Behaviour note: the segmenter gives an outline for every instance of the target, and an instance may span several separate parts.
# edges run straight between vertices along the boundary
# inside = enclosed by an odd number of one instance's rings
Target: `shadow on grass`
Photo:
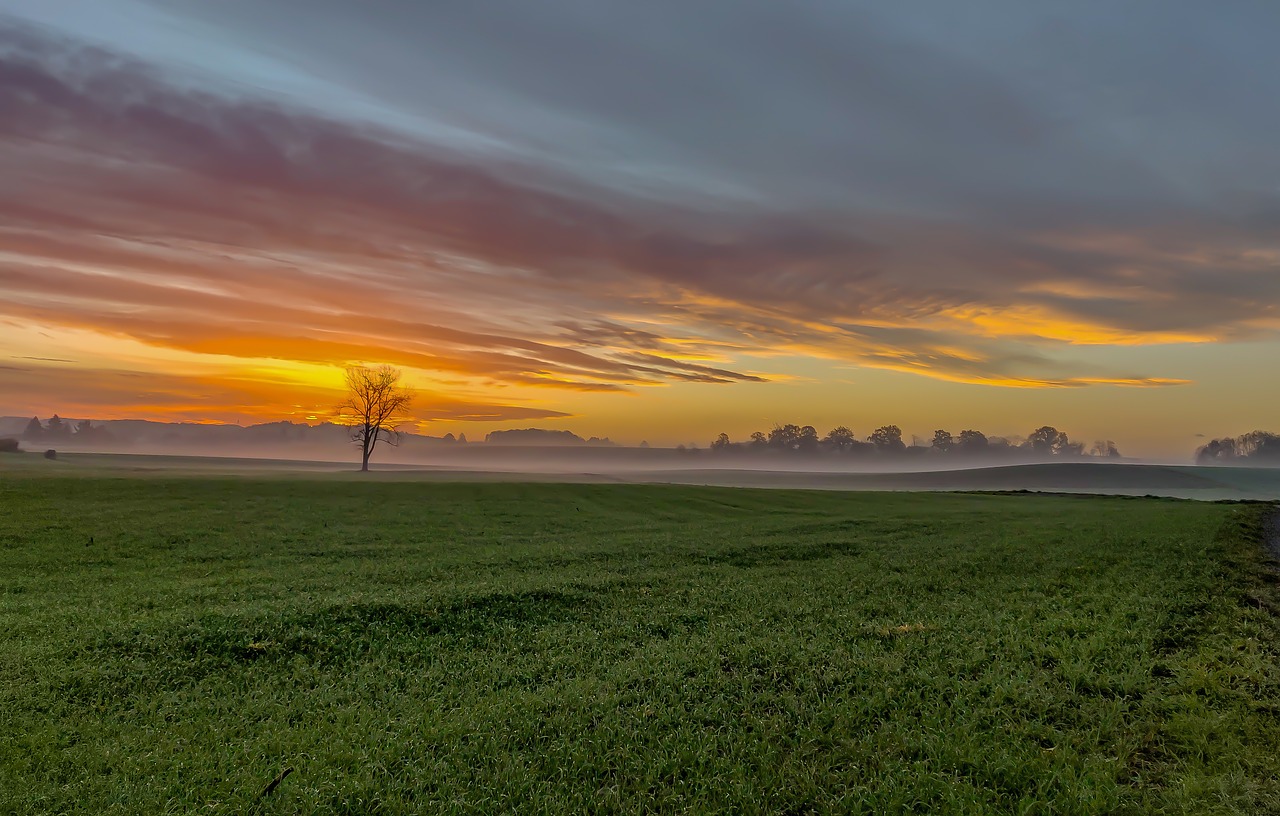
[[[358,660],[374,651],[402,648],[406,653],[428,653],[444,649],[483,647],[486,642],[544,626],[580,620],[597,608],[596,598],[585,594],[542,590],[474,596],[436,607],[418,604],[357,602],[337,604],[311,611],[275,616],[207,615],[192,624],[109,635],[75,655],[77,669],[55,682],[54,698],[66,703],[121,705],[132,697],[191,685],[210,675],[257,663],[285,663],[299,659],[327,667]]]
[[[858,554],[861,549],[857,543],[844,541],[829,541],[800,544],[763,544],[709,554],[697,560],[710,564],[720,564],[745,568],[776,565],[791,562],[805,562]]]

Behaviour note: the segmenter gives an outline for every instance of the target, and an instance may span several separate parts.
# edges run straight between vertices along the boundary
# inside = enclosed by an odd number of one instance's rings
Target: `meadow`
[[[177,476],[67,478],[0,474],[0,813],[575,813],[640,812],[835,813],[1280,813],[1280,590],[1260,542],[1267,505],[1075,496],[774,491],[680,486],[467,483]]]

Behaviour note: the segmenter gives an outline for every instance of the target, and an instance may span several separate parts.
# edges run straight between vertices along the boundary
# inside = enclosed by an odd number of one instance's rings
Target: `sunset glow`
[[[341,399],[345,366],[392,363],[419,392],[414,417],[426,434],[535,426],[656,444],[705,443],[723,430],[736,439],[780,421],[849,426],[861,434],[890,421],[917,435],[969,426],[1012,436],[1051,422],[1082,438],[1112,438],[1133,454],[1188,456],[1199,438],[1276,425],[1280,388],[1279,108],[1269,104],[1280,58],[1265,32],[1280,30],[1276,9],[1246,4],[1196,20],[1176,3],[1127,12],[1099,2],[1068,23],[1029,5],[937,9],[916,17],[880,4],[632,4],[610,16],[561,2],[514,5],[501,16],[464,4],[313,1],[0,0],[0,414],[240,423],[326,420]]]

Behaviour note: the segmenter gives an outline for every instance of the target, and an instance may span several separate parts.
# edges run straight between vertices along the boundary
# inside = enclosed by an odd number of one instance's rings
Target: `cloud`
[[[98,417],[106,415],[145,419],[168,419],[179,418],[235,422],[247,419],[261,421],[286,417],[333,417],[338,398],[331,389],[295,383],[283,391],[275,381],[233,375],[195,376],[122,369],[75,370],[62,367],[8,368],[17,374],[6,375],[6,385],[12,388],[6,403],[24,415],[55,410],[69,415]],[[462,399],[428,390],[418,391],[412,413],[415,421],[514,421],[563,418],[570,414],[544,408]]]
[[[1274,187],[1187,197],[1161,166],[1063,123],[1015,79],[881,15],[836,13],[810,19],[762,2],[687,11],[687,28],[672,30],[666,5],[628,11],[633,27],[558,1],[537,12],[515,8],[505,22],[455,4],[435,10],[427,27],[419,5],[380,2],[381,13],[350,19],[342,4],[316,3],[309,42],[282,31],[279,47],[304,64],[331,46],[333,81],[406,113],[380,121],[227,84],[0,17],[0,248],[0,315],[38,324],[88,328],[190,352],[313,362],[387,361],[487,384],[608,392],[678,381],[723,385],[777,378],[737,361],[804,354],[947,380],[1016,387],[1155,386],[1185,382],[1173,372],[1116,372],[1071,354],[1075,346],[1223,341],[1274,336],[1280,325],[1280,252],[1268,214],[1280,212]],[[239,2],[188,7],[252,46]],[[476,146],[406,122],[442,111],[431,124],[475,132]],[[644,173],[598,145],[611,136],[647,163]],[[297,19],[280,3],[263,17],[263,32]],[[401,30],[440,48],[407,47]],[[414,69],[398,79],[385,74],[392,62]]]

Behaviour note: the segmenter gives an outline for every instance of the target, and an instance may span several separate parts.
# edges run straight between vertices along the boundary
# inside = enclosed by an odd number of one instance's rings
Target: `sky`
[[[0,0],[0,413],[214,422],[317,421],[333,414],[347,365],[392,363],[417,390],[417,427],[434,435],[536,426],[652,444],[707,443],[723,430],[736,440],[780,422],[849,427],[862,436],[889,422],[923,438],[940,428],[1016,436],[1048,423],[1085,442],[1112,438],[1127,455],[1185,456],[1207,437],[1280,426],[1280,103],[1280,5],[1269,0],[1031,3],[1014,0],[863,2],[856,0],[541,0],[363,0]]]

